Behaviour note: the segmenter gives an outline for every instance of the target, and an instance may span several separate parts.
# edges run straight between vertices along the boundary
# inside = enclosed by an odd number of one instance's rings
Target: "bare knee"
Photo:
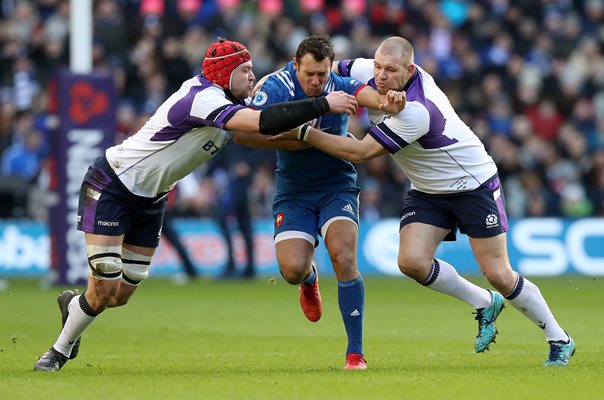
[[[295,238],[278,241],[275,246],[277,260],[279,265],[280,272],[284,279],[290,284],[295,285],[300,284],[303,280],[307,278],[310,273],[314,247],[309,240],[300,238],[296,236]]]
[[[284,263],[280,265],[280,270],[281,274],[286,281],[290,284],[295,285],[299,284],[306,278],[309,273],[310,269],[310,262],[306,265],[303,263]]]
[[[420,282],[425,279],[433,262],[431,257],[426,257],[425,255],[417,254],[411,252],[399,255],[398,262],[399,268],[402,273]]]
[[[516,275],[510,267],[504,264],[496,263],[484,265],[481,268],[483,274],[490,284],[500,292],[505,294],[510,292],[513,288],[516,279]]]

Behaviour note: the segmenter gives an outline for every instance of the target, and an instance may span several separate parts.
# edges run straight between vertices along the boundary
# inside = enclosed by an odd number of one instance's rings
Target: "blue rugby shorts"
[[[334,218],[346,218],[352,220],[358,227],[359,223],[359,188],[338,191],[332,191],[328,193],[297,194],[296,196],[282,196],[276,197],[273,206],[274,228],[274,236],[288,231],[302,232],[314,237],[316,247],[321,228],[325,223]]]

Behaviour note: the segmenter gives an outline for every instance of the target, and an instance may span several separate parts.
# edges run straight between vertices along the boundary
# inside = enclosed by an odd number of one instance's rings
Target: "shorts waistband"
[[[440,194],[428,193],[422,192],[416,189],[409,190],[409,193],[417,193],[422,195],[420,196],[433,197],[452,197],[476,191],[483,190],[487,188],[491,190],[501,186],[500,180],[497,173],[496,174],[487,179],[487,180],[478,186],[477,188],[465,191],[453,193],[446,193]]]
[[[133,193],[124,185],[115,172],[107,160],[106,155],[102,155],[97,159],[94,166],[101,169],[111,177],[114,182],[118,185],[130,196],[134,199],[144,201],[158,202],[163,198],[167,196],[168,192],[162,193],[154,197],[150,197],[140,196]]]
[[[483,189],[485,188],[494,189],[501,186],[501,182],[497,173],[496,174],[489,178],[476,189],[475,190]]]

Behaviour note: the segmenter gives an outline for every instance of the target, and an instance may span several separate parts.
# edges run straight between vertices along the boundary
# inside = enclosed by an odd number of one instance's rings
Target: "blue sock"
[[[314,268],[311,268],[311,272],[310,274],[302,283],[307,285],[312,286],[314,283],[316,279],[316,276]]]
[[[359,276],[358,278],[348,281],[338,282],[338,301],[343,320],[348,337],[348,345],[346,354],[352,353],[363,354],[362,344],[365,292],[363,277]]]

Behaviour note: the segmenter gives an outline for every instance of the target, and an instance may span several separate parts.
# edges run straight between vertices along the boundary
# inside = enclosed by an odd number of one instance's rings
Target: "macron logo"
[[[119,226],[119,222],[117,221],[106,221],[98,220],[97,223],[98,226],[108,226],[115,227]]]
[[[355,317],[360,316],[360,312],[356,309],[350,314],[350,316]]]
[[[407,213],[402,216],[400,220],[402,221],[409,217],[416,215],[416,212],[415,211],[411,211]]]

